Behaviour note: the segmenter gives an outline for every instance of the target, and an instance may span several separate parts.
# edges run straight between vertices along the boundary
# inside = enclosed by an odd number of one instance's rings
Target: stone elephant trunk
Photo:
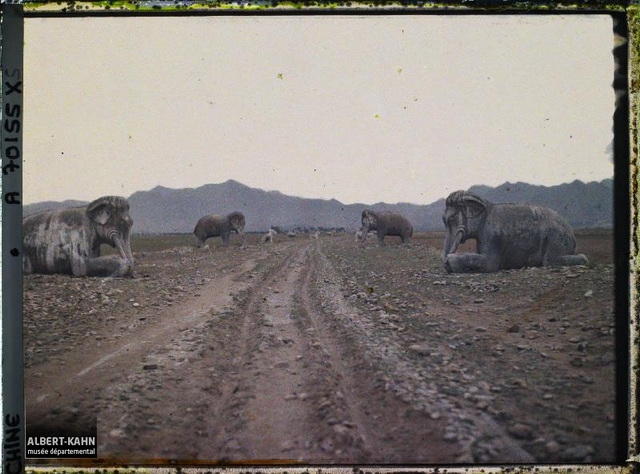
[[[132,253],[131,247],[131,243],[130,234],[125,236],[121,236],[118,232],[112,232],[111,236],[112,246],[116,248],[122,259],[127,260],[132,267],[136,264]]]
[[[459,226],[456,230],[448,230],[446,234],[443,252],[443,261],[446,259],[447,255],[455,253],[459,245],[465,241],[466,230],[463,226]]]
[[[443,249],[443,254],[442,258],[443,262],[447,259],[447,255],[455,253],[459,245],[467,240],[468,231],[465,222],[458,222],[454,219],[456,214],[448,207],[443,216],[443,221],[446,227],[446,231]]]

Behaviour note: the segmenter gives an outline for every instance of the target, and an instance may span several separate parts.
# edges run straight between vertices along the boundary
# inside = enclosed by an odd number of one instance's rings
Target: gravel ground
[[[251,236],[245,249],[235,242],[228,249],[210,241],[210,249],[199,250],[162,236],[135,243],[136,279],[71,278],[64,276],[25,275],[24,305],[26,414],[28,431],[43,426],[75,426],[98,421],[99,456],[106,462],[188,460],[233,462],[262,461],[318,463],[587,463],[614,462],[614,290],[610,232],[578,233],[580,249],[590,257],[590,266],[566,268],[533,268],[482,275],[448,275],[440,264],[440,235],[420,234],[407,246],[389,237],[386,247],[354,244],[353,236],[277,237],[274,244],[260,244],[260,236]]]

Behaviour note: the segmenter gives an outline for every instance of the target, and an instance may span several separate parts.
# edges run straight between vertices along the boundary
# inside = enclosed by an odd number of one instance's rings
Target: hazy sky
[[[433,16],[409,16],[362,16],[29,18],[25,20],[25,66],[24,203],[70,199],[91,200],[105,194],[128,195],[160,185],[173,188],[193,187],[235,179],[249,186],[307,197],[337,199],[345,203],[406,202],[424,204],[475,184],[497,185],[509,180],[551,185],[575,180],[594,181],[614,175],[610,147],[614,106],[611,19],[607,16]]]

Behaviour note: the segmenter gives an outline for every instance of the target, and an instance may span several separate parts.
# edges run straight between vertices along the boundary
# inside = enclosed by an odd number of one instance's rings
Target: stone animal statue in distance
[[[242,245],[246,245],[246,238],[244,233],[245,221],[245,216],[240,212],[233,212],[226,215],[207,215],[200,218],[195,227],[193,232],[196,237],[198,247],[203,247],[207,239],[213,237],[221,237],[225,247],[229,247],[230,234],[233,230],[241,237]]]
[[[362,210],[361,218],[362,228],[361,230],[362,234],[361,243],[365,242],[370,231],[376,231],[379,246],[384,246],[384,240],[385,236],[397,236],[401,238],[402,243],[409,243],[413,234],[413,227],[409,221],[403,216],[397,213],[389,212],[376,212],[368,209]]]

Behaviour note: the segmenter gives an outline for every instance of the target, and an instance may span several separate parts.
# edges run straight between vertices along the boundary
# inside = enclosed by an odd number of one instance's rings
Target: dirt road
[[[611,459],[613,430],[613,293],[611,264],[571,269],[533,269],[482,276],[448,276],[440,267],[438,250],[419,240],[408,246],[356,246],[348,236],[313,239],[301,236],[264,245],[250,240],[249,246],[198,250],[187,246],[136,254],[138,278],[117,280],[32,275],[25,278],[25,321],[27,425],[78,425],[97,415],[99,457],[123,460],[195,459],[213,461],[271,461],[315,463],[399,463],[540,462],[552,455],[559,461],[591,461]]]

